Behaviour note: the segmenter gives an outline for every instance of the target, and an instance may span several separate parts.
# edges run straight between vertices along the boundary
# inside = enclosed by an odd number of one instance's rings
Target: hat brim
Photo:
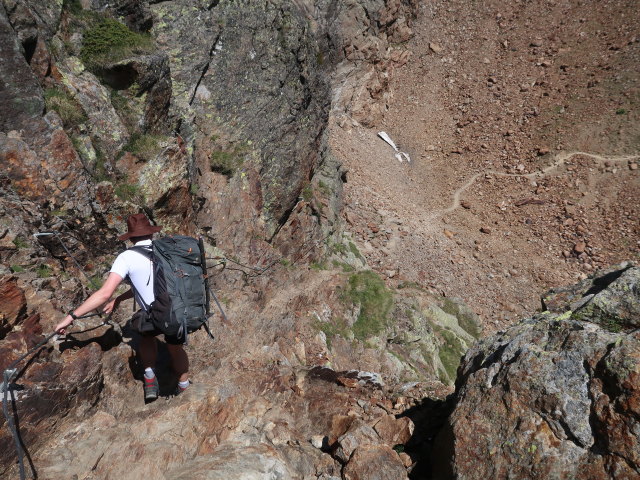
[[[150,235],[157,232],[161,231],[162,227],[149,225],[150,226],[143,226],[134,231],[128,232],[122,235],[118,236],[119,240],[123,241],[127,240],[132,237],[138,237]]]

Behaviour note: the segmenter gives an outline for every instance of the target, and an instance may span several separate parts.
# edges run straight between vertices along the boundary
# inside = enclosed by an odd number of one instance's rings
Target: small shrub
[[[356,269],[354,267],[346,263],[337,261],[338,260],[333,260],[332,262],[333,266],[337,268],[341,268],[343,272],[352,272]]]
[[[114,192],[117,197],[124,201],[131,201],[136,199],[139,195],[139,186],[125,183],[120,183],[114,188]]]
[[[65,127],[68,128],[79,125],[87,119],[86,115],[80,104],[65,90],[55,87],[45,89],[44,97],[47,110],[51,110],[56,111],[62,120]]]
[[[322,194],[328,197],[332,193],[330,188],[326,183],[321,180],[319,181],[318,182],[318,187]]]
[[[89,285],[88,285],[91,290],[97,290],[101,288],[104,282],[103,278],[99,276],[94,276],[89,279]]]
[[[47,278],[52,276],[52,272],[51,268],[47,265],[40,265],[36,271],[37,277],[40,278]]]
[[[622,115],[627,113],[626,109],[622,108],[618,108],[620,109],[617,109],[615,113],[618,115]]]
[[[20,273],[24,271],[24,269],[22,266],[18,265],[11,265],[10,268],[13,273]]]
[[[153,48],[153,41],[150,36],[134,32],[123,24],[111,18],[105,18],[87,30],[84,34],[80,56],[85,66],[91,70],[99,70],[111,64],[116,63],[132,55],[142,53],[149,53]]]
[[[105,157],[101,150],[95,147],[96,160],[95,165],[93,171],[93,176],[96,182],[100,182],[102,181],[109,180],[110,178],[107,166],[107,162]]]
[[[302,190],[301,194],[304,201],[309,202],[313,199],[313,189],[311,185],[312,184],[307,184]]]
[[[80,0],[63,0],[63,2],[62,9],[74,15],[78,15],[82,13],[83,9]]]
[[[12,243],[19,249],[28,247],[29,245],[24,239],[20,237],[15,237],[17,238],[13,239]]]
[[[242,166],[244,162],[244,155],[247,150],[247,145],[236,145],[228,149],[218,150],[213,151],[210,156],[210,164],[212,171],[222,174],[228,177],[232,177]]]
[[[360,304],[360,313],[352,328],[355,338],[359,340],[364,340],[381,332],[387,326],[389,314],[393,305],[393,294],[385,285],[383,281],[378,275],[371,271],[363,271],[351,275],[343,295],[343,299],[355,305]]]
[[[123,151],[129,152],[144,161],[148,161],[154,158],[159,152],[161,148],[161,142],[164,137],[159,135],[145,134],[134,133],[131,136],[127,144],[123,147]]]
[[[280,259],[280,264],[286,268],[291,268],[293,265],[291,261],[285,258],[281,258],[283,259]]]
[[[365,260],[364,258],[359,251],[357,247],[353,242],[349,242],[349,249],[354,256],[360,260],[364,262]]]

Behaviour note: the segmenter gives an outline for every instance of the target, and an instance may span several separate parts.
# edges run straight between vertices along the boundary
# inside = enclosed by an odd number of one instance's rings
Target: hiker
[[[153,266],[151,260],[144,255],[133,250],[126,250],[117,257],[103,286],[78,307],[72,310],[55,328],[56,333],[64,334],[66,329],[77,318],[87,313],[102,307],[103,312],[109,314],[123,301],[134,297],[134,290],[130,289],[112,300],[113,294],[122,281],[128,278],[143,302],[149,306],[154,300],[154,283]],[[154,371],[157,355],[157,345],[156,338],[161,332],[155,329],[142,333],[138,349],[138,355],[144,369],[144,401],[154,401],[159,396],[159,385]],[[183,392],[189,385],[189,362],[187,354],[183,347],[186,335],[181,338],[165,334],[164,339],[171,357],[173,369],[179,377],[176,389],[176,394]],[[161,227],[151,225],[145,214],[133,214],[127,220],[128,233],[117,237],[122,241],[129,240],[136,246],[151,249],[153,234],[161,230]],[[131,324],[136,327],[135,314]]]

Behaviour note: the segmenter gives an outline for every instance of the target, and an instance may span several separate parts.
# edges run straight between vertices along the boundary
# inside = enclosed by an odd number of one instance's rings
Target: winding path
[[[599,165],[605,162],[622,163],[640,158],[640,155],[618,156],[605,156],[578,151],[572,151],[574,152],[562,153],[557,154],[553,163],[542,170],[537,172],[522,174],[514,174],[490,170],[480,172],[474,175],[463,185],[454,192],[451,206],[444,209],[433,212],[431,218],[436,218],[452,212],[460,207],[460,195],[472,186],[479,177],[486,175],[492,175],[506,177],[511,177],[533,179],[539,179],[544,178],[549,175],[567,162],[568,160],[577,155],[585,156],[595,160]]]

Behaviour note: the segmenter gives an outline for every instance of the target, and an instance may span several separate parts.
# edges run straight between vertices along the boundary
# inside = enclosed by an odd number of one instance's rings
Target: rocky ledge
[[[544,297],[543,304],[548,310],[506,331],[481,341],[466,354],[459,369],[454,410],[436,441],[435,478],[479,479],[484,478],[600,478],[631,479],[640,476],[640,332],[636,326],[640,315],[640,268],[623,265],[570,288],[552,291]]]

